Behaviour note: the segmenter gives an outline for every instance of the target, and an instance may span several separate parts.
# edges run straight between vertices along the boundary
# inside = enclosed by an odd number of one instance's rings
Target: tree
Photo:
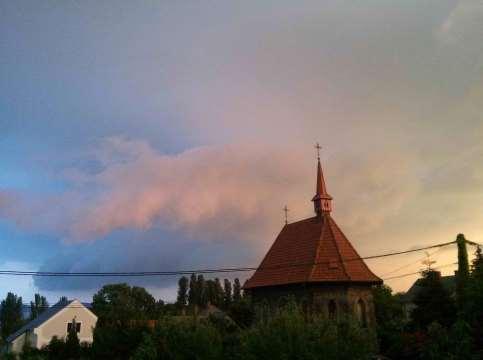
[[[13,293],[9,292],[6,297],[1,303],[0,313],[1,333],[3,340],[21,327],[23,323],[22,316],[22,297],[19,297]]]
[[[376,321],[377,325],[376,329],[378,336],[381,350],[383,354],[389,357],[396,357],[400,351],[401,341],[401,334],[405,325],[403,308],[400,296],[392,294],[392,289],[384,284],[373,288],[373,295]]]
[[[471,271],[471,277],[472,279],[476,279],[483,280],[483,256],[482,251],[480,246],[478,246],[476,251],[475,253],[475,257],[472,262]]]
[[[231,283],[228,279],[224,279],[224,305],[227,310],[230,306],[232,302],[232,287]]]
[[[63,339],[59,339],[57,336],[53,336],[49,343],[45,349],[48,354],[49,359],[62,359],[64,356],[65,347],[65,343]]]
[[[411,314],[413,325],[422,330],[426,330],[429,325],[434,322],[437,322],[442,325],[448,327],[452,325],[455,319],[455,305],[448,292],[442,285],[440,272],[432,270],[422,272],[423,277],[420,282],[421,289],[417,295],[415,296],[414,303],[416,307]]]
[[[43,312],[49,307],[49,305],[45,297],[40,295],[41,294],[35,294],[34,297],[34,302],[30,301],[30,313],[31,311],[30,318],[31,320],[34,319]]]
[[[467,323],[462,320],[458,320],[450,329],[448,329],[435,322],[429,325],[428,330],[428,335],[419,357],[423,359],[433,359],[437,360],[442,359],[459,359],[463,360],[470,359],[475,359],[478,357],[473,357],[472,344],[470,332],[470,328]]]
[[[321,318],[316,321],[308,320],[302,310],[290,300],[286,305],[274,314],[258,321],[241,334],[241,358],[254,359],[316,359],[335,360],[370,359],[374,358],[376,347],[376,340],[371,330],[361,328],[358,322],[347,319],[342,319],[338,322],[327,321]]]
[[[215,291],[216,297],[215,295],[216,300],[215,305],[219,307],[222,307],[224,302],[224,291],[219,278],[215,278]]]
[[[178,292],[176,304],[179,308],[183,308],[187,305],[188,297],[188,283],[189,283],[188,279],[184,276],[179,279],[178,284]]]
[[[158,352],[155,344],[151,335],[145,333],[142,341],[131,358],[129,360],[154,360],[158,359]]]
[[[125,325],[133,320],[138,320],[155,319],[160,315],[154,297],[143,288],[135,286],[132,287],[124,283],[119,284],[114,284],[106,285],[94,295],[92,304],[94,313],[98,316],[100,325],[109,322],[118,322]]]
[[[173,319],[166,318],[157,326],[154,332],[153,337],[156,343],[160,345],[160,349],[158,353],[158,358],[165,360],[182,360],[197,359],[224,360],[228,358],[223,356],[223,342],[222,334],[208,321],[197,321],[194,319],[187,319],[183,321],[177,321]],[[244,357],[238,357],[239,360]]]
[[[207,302],[210,304],[216,304],[217,299],[216,290],[216,286],[214,280],[210,280],[212,279],[206,281],[206,294]]]
[[[71,326],[69,327],[69,331],[66,338],[64,355],[66,359],[79,359],[81,349],[79,339],[77,333],[77,324],[75,318],[71,321]]]
[[[468,281],[467,288],[465,312],[465,319],[472,326],[473,332],[473,336],[476,347],[483,352],[483,307],[480,305],[483,304],[483,255],[480,247],[478,247],[475,254],[475,257],[472,263],[470,276]]]
[[[197,303],[200,307],[204,307],[207,305],[206,286],[205,280],[203,274],[199,274],[197,280],[198,302]]]
[[[188,303],[190,307],[193,307],[198,304],[198,298],[197,283],[197,279],[196,274],[193,273],[190,278],[189,287],[188,299]]]
[[[242,297],[241,292],[241,286],[240,282],[238,278],[236,278],[234,279],[233,292],[233,300],[235,303],[240,301]]]
[[[234,302],[230,308],[228,313],[230,318],[234,320],[236,324],[242,328],[249,328],[253,323],[256,317],[256,312],[254,307],[246,296],[237,302]]]
[[[148,331],[149,331],[143,322],[135,322],[127,325],[111,324],[103,325],[98,323],[94,330],[94,339],[91,351],[92,354],[91,359],[106,359],[127,360],[132,356],[143,340],[143,334]]]

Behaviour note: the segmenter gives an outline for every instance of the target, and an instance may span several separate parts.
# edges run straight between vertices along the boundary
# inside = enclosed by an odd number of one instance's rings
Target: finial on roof
[[[288,212],[290,211],[287,206],[286,204],[283,209],[283,210],[285,214],[285,223],[287,226],[288,222]]]
[[[320,151],[322,148],[318,142],[317,142],[315,146],[315,148],[317,152],[317,158],[320,162]]]
[[[324,213],[328,213],[333,209],[331,204],[332,198],[327,192],[321,164],[320,159],[320,151],[321,147],[318,142],[315,146],[317,153],[317,174],[316,193],[312,200],[314,203],[314,208],[316,215],[320,217]]]

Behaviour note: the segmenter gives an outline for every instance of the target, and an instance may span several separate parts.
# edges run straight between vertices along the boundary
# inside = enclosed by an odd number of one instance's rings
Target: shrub
[[[294,304],[290,304],[273,316],[266,317],[242,334],[242,351],[244,358],[249,359],[334,359],[342,360],[347,359],[368,359],[375,354],[376,346],[375,337],[371,330],[361,328],[358,323],[349,318],[334,322],[319,318],[307,320],[302,312]]]

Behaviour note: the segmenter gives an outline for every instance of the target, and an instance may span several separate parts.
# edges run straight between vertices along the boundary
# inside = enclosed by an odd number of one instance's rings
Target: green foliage
[[[197,291],[197,305],[201,307],[206,307],[208,301],[206,289],[206,283],[203,275],[201,273],[197,278],[197,283],[196,287]]]
[[[153,329],[128,323],[129,326],[123,326],[119,323],[113,322],[97,325],[94,334],[94,340],[90,359],[104,359],[135,360],[141,359],[186,360],[197,359],[201,360],[282,359],[368,359],[375,353],[376,341],[373,332],[368,329],[362,329],[357,322],[346,319],[336,323],[321,319],[310,319],[295,305],[289,301],[283,311],[275,312],[261,312],[262,316],[256,321],[254,309],[246,298],[231,304],[229,311],[230,317],[215,315],[208,318],[171,316],[166,316],[158,320],[157,326]],[[215,289],[216,281],[209,285],[205,287]],[[200,284],[196,276],[196,285]]]
[[[240,282],[238,278],[236,278],[234,279],[233,290],[233,300],[235,303],[241,301],[242,297],[241,290],[241,286]]]
[[[376,340],[374,335],[370,330],[361,328],[358,324],[350,319],[344,319],[337,323],[321,319],[306,320],[302,312],[294,304],[289,304],[285,309],[273,316],[269,316],[257,323],[242,334],[242,352],[245,359],[336,359],[340,360],[349,359],[369,359],[375,354],[376,346]]]
[[[228,315],[234,320],[237,325],[243,328],[247,328],[252,325],[255,319],[255,314],[256,316],[255,310],[253,306],[248,299],[244,298],[239,301],[233,303],[228,311]]]
[[[145,333],[142,341],[136,350],[130,360],[154,360],[158,359],[158,353],[155,342],[150,334]]]
[[[44,352],[48,354],[48,358],[53,360],[54,359],[60,359],[64,356],[65,342],[61,339],[57,338],[59,337],[54,336],[44,350]]]
[[[154,320],[159,319],[163,314],[165,304],[161,301],[156,302],[153,296],[147,292],[144,288],[134,286],[132,287],[126,284],[113,284],[104,286],[93,298],[93,310],[98,316],[98,320],[97,325],[94,331],[94,342],[92,348],[93,358],[106,359],[128,359],[138,347],[143,338],[143,333],[148,331],[145,320]]]
[[[156,328],[154,335],[158,345],[159,352],[162,356],[163,360],[205,359],[209,360],[224,359],[223,354],[223,349],[222,334],[212,325],[207,321],[200,322],[192,321],[174,321],[171,319],[167,319]]]
[[[30,320],[34,319],[43,312],[49,307],[49,302],[48,304],[47,299],[39,294],[34,294],[34,299],[33,303],[31,300],[30,305],[30,312],[31,312],[30,316]]]
[[[75,319],[73,319],[71,328],[67,335],[67,337],[65,343],[64,356],[69,359],[79,359],[80,355],[80,351],[81,351],[79,339],[77,334],[76,325],[77,325]]]
[[[482,251],[480,246],[478,246],[475,253],[475,257],[472,263],[471,270],[471,276],[472,278],[476,278],[483,279],[483,256]]]
[[[471,328],[469,324],[465,321],[459,318],[452,327],[450,333],[450,345],[455,359],[473,359],[473,341],[471,335]]]
[[[413,301],[416,307],[411,313],[412,325],[419,329],[424,330],[433,322],[437,322],[442,325],[448,327],[452,325],[455,320],[456,308],[453,300],[450,295],[443,286],[441,282],[441,274],[436,271],[429,270],[424,272],[420,283],[421,289]]]
[[[483,356],[483,277],[483,256],[480,248],[478,247],[475,254],[475,257],[472,263],[470,277],[469,277],[466,289],[466,300],[464,318],[469,323],[472,328],[473,336],[476,348],[482,352],[482,358]]]
[[[449,330],[436,322],[429,325],[427,335],[427,339],[422,349],[421,358],[426,360],[438,360],[442,359],[455,360],[461,360],[476,359],[473,355],[470,328],[468,324],[461,320],[458,320]]]
[[[203,275],[192,274],[189,283],[189,289],[187,299],[188,304],[192,309],[199,308],[205,308],[208,303],[216,306],[222,309],[228,309],[232,302],[232,285],[228,279],[224,279],[224,288],[218,278],[206,280],[204,279]]]
[[[218,296],[215,282],[212,280],[207,280],[205,285],[206,287],[206,294],[207,302],[216,306],[219,306],[218,300],[219,298]]]
[[[68,298],[65,296],[61,296],[59,299],[59,303],[66,303],[68,302]]]
[[[385,285],[374,287],[373,293],[376,321],[377,324],[376,329],[379,341],[380,348],[382,353],[390,357],[393,357],[401,351],[401,336],[405,323],[403,307],[401,301],[400,296],[394,295],[393,296],[391,288]]]
[[[224,308],[227,309],[229,308],[232,302],[232,287],[231,283],[228,279],[224,279]]]
[[[423,353],[423,359],[438,360],[449,353],[449,343],[450,345],[449,336],[447,330],[437,322],[431,323],[428,328],[428,334],[429,340],[424,348]]]
[[[6,297],[1,303],[0,308],[0,314],[1,334],[3,339],[6,339],[10,335],[16,331],[23,325],[22,314],[22,298],[10,292],[9,292]]]
[[[25,360],[29,359],[34,356],[34,350],[31,345],[31,344],[27,337],[22,347],[22,352],[20,356],[20,360]]]
[[[94,341],[92,345],[92,359],[112,359],[127,360],[132,356],[143,340],[143,334],[149,330],[143,326],[125,326],[118,324],[99,324],[94,331]]]
[[[7,353],[3,354],[0,354],[0,359],[3,360],[17,360],[17,356],[15,354],[11,353]]]
[[[221,284],[221,282],[219,278],[215,278],[215,296],[216,302],[213,302],[216,306],[221,307],[223,306],[224,298],[224,290]]]
[[[192,274],[190,278],[189,286],[188,299],[188,303],[190,307],[194,307],[195,305],[199,304],[199,298],[197,286],[197,279],[196,274]]]
[[[187,305],[188,297],[188,286],[189,280],[184,276],[179,279],[178,284],[178,291],[176,304],[179,308],[183,308]]]
[[[160,315],[161,311],[153,296],[147,292],[144,288],[135,286],[132,287],[127,284],[123,283],[117,284],[106,285],[94,295],[92,304],[94,313],[99,317],[98,321],[101,326],[107,322],[113,322],[128,325],[131,320],[157,319]]]

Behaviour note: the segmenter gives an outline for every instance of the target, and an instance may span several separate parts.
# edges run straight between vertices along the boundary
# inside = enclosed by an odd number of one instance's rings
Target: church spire
[[[331,204],[332,198],[327,192],[322,170],[320,159],[320,151],[321,147],[318,142],[315,147],[317,150],[317,161],[318,159],[317,168],[317,176],[316,193],[312,200],[314,203],[314,209],[317,216],[320,217],[324,214],[328,213],[333,209]]]

